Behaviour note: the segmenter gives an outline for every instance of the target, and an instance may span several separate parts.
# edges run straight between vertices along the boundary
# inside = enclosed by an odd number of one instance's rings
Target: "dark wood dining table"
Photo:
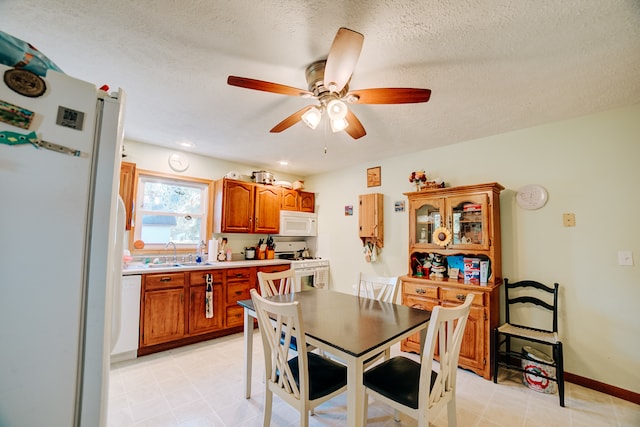
[[[388,349],[394,344],[417,332],[421,332],[421,342],[425,341],[426,330],[432,312],[328,290],[310,290],[290,294],[273,296],[268,299],[280,302],[298,301],[301,307],[307,343],[344,362],[347,367],[347,425],[355,427],[364,425],[364,400],[365,396],[363,382],[364,362],[373,356]],[[245,397],[250,399],[253,341],[253,320],[256,316],[252,299],[237,302],[244,308],[245,380]]]

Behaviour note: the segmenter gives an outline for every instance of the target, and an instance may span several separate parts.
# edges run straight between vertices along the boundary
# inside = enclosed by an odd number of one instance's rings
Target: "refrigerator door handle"
[[[112,352],[121,335],[122,326],[121,316],[122,310],[122,295],[123,291],[122,280],[122,258],[124,241],[124,227],[126,220],[126,212],[122,198],[118,194],[117,201],[116,217],[115,226],[114,244],[113,276],[112,293],[113,297],[112,304],[112,325],[110,349]]]

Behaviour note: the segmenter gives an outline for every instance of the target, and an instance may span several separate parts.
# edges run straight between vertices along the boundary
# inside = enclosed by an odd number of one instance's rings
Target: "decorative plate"
[[[534,184],[529,184],[518,189],[516,196],[516,201],[521,208],[529,210],[534,210],[542,208],[546,203],[548,198],[548,194],[545,188],[540,185]]]

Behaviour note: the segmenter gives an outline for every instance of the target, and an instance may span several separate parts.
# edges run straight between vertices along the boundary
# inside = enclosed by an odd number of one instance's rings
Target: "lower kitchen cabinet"
[[[199,271],[189,273],[189,300],[188,321],[189,325],[188,330],[189,335],[195,335],[214,331],[223,327],[222,303],[223,273],[221,270],[212,270],[210,271]],[[213,315],[210,319],[206,317],[206,298],[207,276],[210,276],[212,281],[212,297]]]
[[[282,271],[290,268],[290,264],[273,264],[275,265],[199,270],[192,270],[177,272],[143,274],[141,293],[140,332],[138,355],[140,356],[242,331],[244,324],[243,308],[236,303],[240,300],[250,298],[250,289],[258,289],[257,271]],[[213,315],[210,319],[206,317],[206,289],[207,275],[211,275],[213,295]]]
[[[176,340],[185,337],[185,306],[184,273],[166,273],[144,275],[142,290],[143,294],[140,324],[140,347],[149,346]]]
[[[428,281],[422,279],[406,276],[402,278],[402,300],[404,305],[424,310],[431,310],[436,306],[450,307],[460,305],[465,299],[467,294],[474,293],[474,298],[465,329],[459,357],[459,366],[470,370],[487,379],[491,379],[491,329],[499,324],[499,285],[482,286]],[[401,351],[420,353],[420,339],[419,334],[414,334],[401,342]]]

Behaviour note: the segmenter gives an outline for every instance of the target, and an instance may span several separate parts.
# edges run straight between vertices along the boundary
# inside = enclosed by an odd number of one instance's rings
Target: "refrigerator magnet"
[[[4,72],[4,82],[13,91],[24,96],[31,97],[40,97],[46,90],[46,86],[45,82],[41,77],[30,71],[23,69],[10,69]]]

